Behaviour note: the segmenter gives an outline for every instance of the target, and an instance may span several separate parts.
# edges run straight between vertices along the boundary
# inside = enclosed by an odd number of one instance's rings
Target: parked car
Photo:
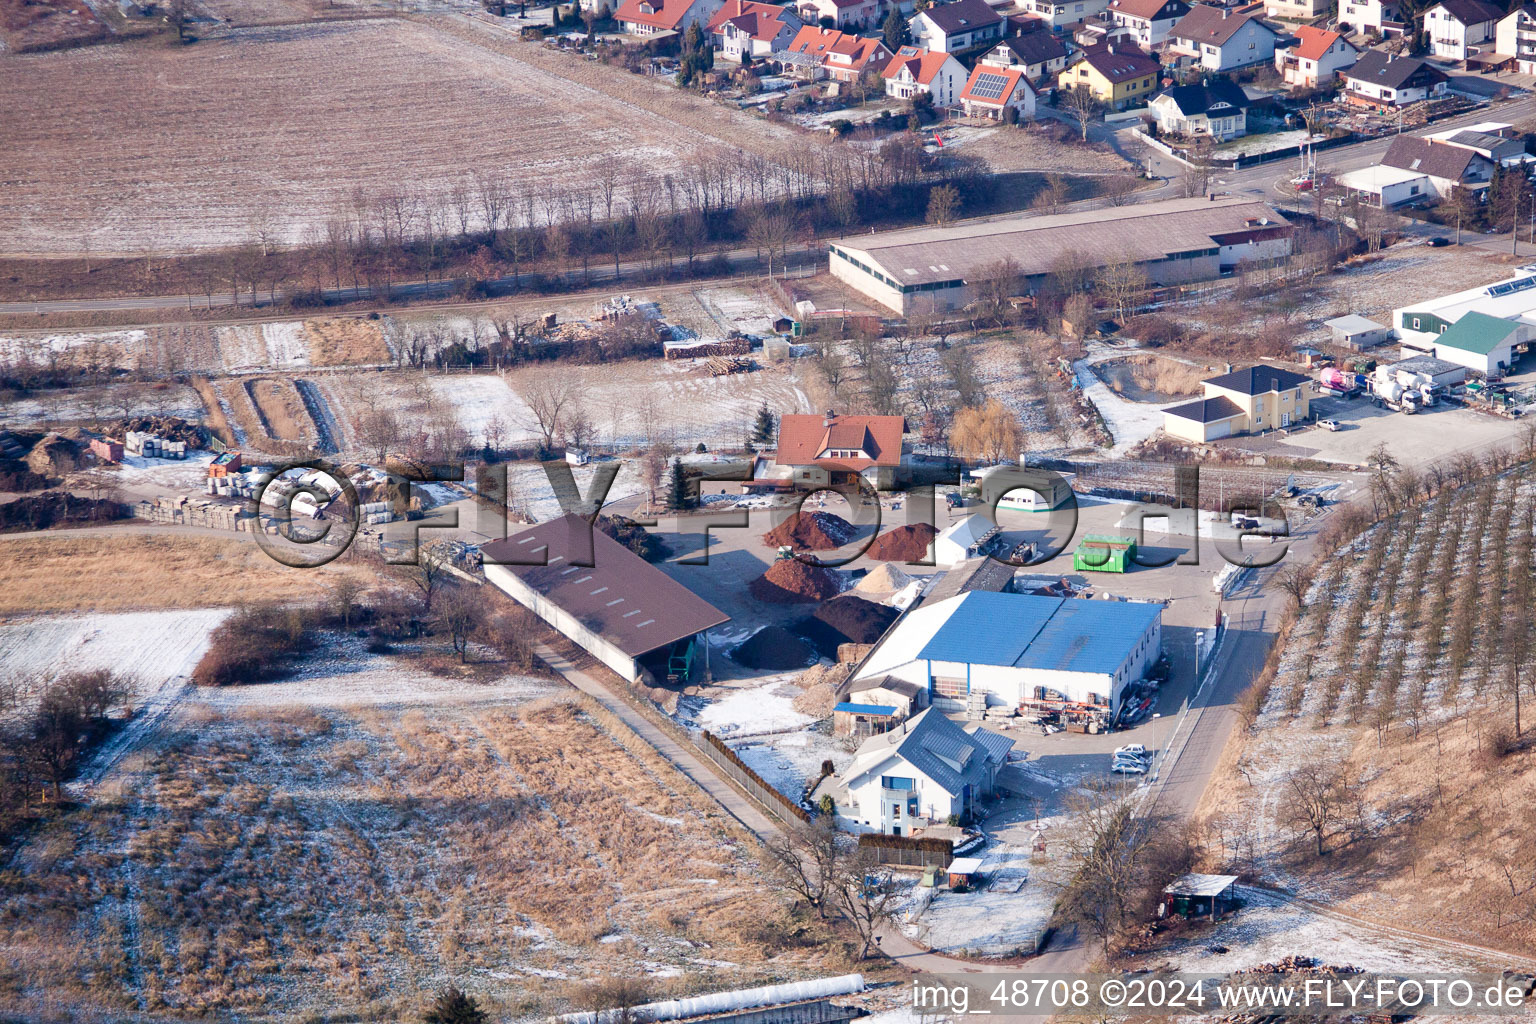
[[[1335,432],[1342,429],[1341,425],[1338,420],[1330,419],[1322,419],[1318,421],[1319,426],[1328,431]]]
[[[1450,240],[1443,236],[1435,236],[1428,239],[1426,244],[1431,247],[1445,247],[1451,244]]]
[[[1137,762],[1129,761],[1118,761],[1111,765],[1111,773],[1122,774],[1143,775],[1147,774],[1147,767]]]
[[[1143,744],[1128,744],[1118,748],[1114,752],[1117,758],[1123,755],[1130,755],[1139,758],[1144,758],[1148,755]]]

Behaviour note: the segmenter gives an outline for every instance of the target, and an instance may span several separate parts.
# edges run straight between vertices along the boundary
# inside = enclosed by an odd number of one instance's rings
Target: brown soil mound
[[[822,551],[835,549],[851,542],[856,538],[858,531],[855,526],[836,514],[824,512],[801,512],[776,526],[762,536],[764,543],[772,547],[788,545],[797,551]]]
[[[792,704],[795,710],[819,719],[831,715],[837,701],[835,687],[823,683],[805,690],[794,698]]]
[[[841,590],[840,576],[830,568],[809,565],[796,559],[777,559],[762,576],[752,581],[749,588],[754,597],[764,602],[780,604],[818,602],[836,596]]]
[[[795,685],[808,692],[824,686],[831,688],[834,693],[842,687],[852,672],[854,665],[850,663],[840,663],[838,664],[819,664],[808,669],[797,677]]]
[[[898,614],[895,609],[850,594],[846,594],[825,603],[809,617],[794,624],[794,629],[813,643],[822,654],[836,660],[839,646],[847,643],[870,644],[878,640]]]
[[[938,532],[932,524],[919,523],[901,526],[877,536],[865,553],[871,559],[890,562],[919,562],[927,556],[928,549]]]
[[[730,651],[731,658],[740,664],[750,668],[783,669],[803,667],[816,661],[819,655],[805,641],[782,627],[768,626],[753,634],[747,641]]]
[[[25,461],[30,470],[39,476],[52,478],[61,477],[76,469],[79,446],[57,433],[50,433],[37,442],[28,454]]]

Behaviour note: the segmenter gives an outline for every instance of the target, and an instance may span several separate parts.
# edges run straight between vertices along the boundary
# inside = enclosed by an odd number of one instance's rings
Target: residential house
[[[1370,50],[1360,56],[1354,65],[1337,73],[1344,85],[1342,96],[1346,103],[1378,109],[1401,106],[1445,95],[1448,89],[1448,77],[1437,68],[1420,59],[1408,57],[1393,58],[1378,50]]]
[[[1516,61],[1516,70],[1521,74],[1536,74],[1536,3],[1525,3],[1511,11],[1498,22],[1495,32],[1495,48],[1497,53],[1512,56]]]
[[[1114,110],[1121,110],[1145,102],[1158,86],[1162,69],[1158,62],[1134,47],[1111,44],[1101,48],[1093,48],[1082,50],[1082,59],[1059,74],[1058,87],[1069,92],[1079,85],[1085,85],[1099,101]]]
[[[1339,33],[1304,24],[1295,30],[1296,42],[1288,48],[1276,51],[1275,64],[1287,85],[1297,88],[1315,89],[1331,85],[1338,71],[1353,65],[1359,59],[1359,50]]]
[[[790,480],[794,486],[805,489],[848,484],[857,476],[876,489],[892,489],[907,459],[902,440],[907,427],[902,416],[837,415],[829,410],[825,415],[803,414],[784,415],[781,419],[775,464],[792,469]]]
[[[1198,4],[1169,31],[1168,42],[1171,51],[1193,57],[1198,66],[1208,71],[1221,72],[1273,61],[1277,35],[1272,28],[1253,14],[1238,13],[1231,9]]]
[[[697,23],[702,30],[723,4],[725,0],[624,0],[614,15],[624,32],[637,36],[646,36],[669,31],[681,32]]]
[[[909,100],[922,93],[926,93],[936,107],[954,107],[958,101],[958,94],[968,78],[963,65],[951,55],[943,52],[931,52],[912,46],[903,46],[889,61],[882,73],[887,94],[896,98]]]
[[[1006,38],[981,58],[980,64],[995,67],[1020,69],[1034,82],[1048,77],[1052,80],[1066,66],[1068,55],[1065,43],[1053,33],[1046,31],[1035,31]]]
[[[869,737],[861,743],[849,767],[841,775],[824,779],[813,796],[831,795],[838,814],[850,827],[907,836],[920,827],[945,823],[952,817],[964,822],[976,818],[981,802],[993,793],[998,775],[1015,741],[974,724],[969,732],[931,707],[886,731]]]
[[[1384,166],[1425,175],[1436,197],[1447,198],[1457,186],[1475,190],[1485,188],[1493,173],[1494,163],[1473,149],[1445,142],[1408,135],[1400,135],[1395,137],[1379,163]]]
[[[776,50],[782,50],[796,35],[802,26],[800,19],[788,8],[755,0],[727,0],[708,23],[707,30],[719,56],[727,60],[740,62],[768,56]]]
[[[1427,175],[1415,171],[1381,165],[1373,165],[1343,173],[1334,177],[1334,184],[1345,191],[1346,195],[1360,198],[1368,205],[1386,209],[1407,203],[1423,202],[1437,195]]]
[[[799,16],[806,25],[821,25],[824,19],[830,19],[832,27],[838,29],[872,29],[878,27],[888,6],[880,0],[798,0],[796,7]]]
[[[1340,30],[1350,30],[1362,34],[1388,35],[1393,34],[1401,35],[1404,27],[1401,10],[1397,0],[1340,0],[1338,19]]]
[[[1333,4],[1328,0],[1264,0],[1266,16],[1293,22],[1305,22],[1320,18],[1329,12]]]
[[[1174,25],[1189,13],[1191,7],[1183,0],[1110,0],[1104,12],[1106,18],[1114,24],[1130,29],[1134,40],[1142,49],[1149,50],[1164,43]]]
[[[1002,38],[1006,19],[983,0],[953,0],[948,3],[936,4],[920,12],[909,21],[909,33],[914,44],[933,52],[962,53]]]
[[[1524,141],[1517,136],[1512,125],[1500,122],[1482,122],[1477,124],[1455,128],[1427,135],[1428,139],[1470,149],[1494,163],[1506,167],[1525,164],[1534,158],[1526,153]]]
[[[1291,426],[1309,419],[1309,388],[1312,381],[1307,376],[1267,365],[1259,365],[1210,378],[1202,382],[1204,394],[1201,399],[1164,410],[1164,431],[1183,440],[1202,442],[1229,436]]]
[[[1099,15],[1106,9],[1108,0],[1019,0],[1019,5],[1024,11],[1034,14],[1043,21],[1054,31],[1059,32],[1070,26],[1075,25]]]
[[[1079,48],[1088,48],[1099,47],[1111,44],[1136,45],[1136,30],[1130,26],[1116,23],[1103,16],[1099,16],[1080,23],[1073,29],[1072,38]]]
[[[1149,107],[1161,132],[1189,136],[1207,136],[1222,141],[1246,135],[1246,113],[1250,102],[1241,86],[1224,77],[1215,77],[1198,84],[1173,86],[1149,102]]]
[[[961,106],[966,116],[979,116],[1001,121],[1008,121],[1008,111],[1014,111],[1018,120],[1028,120],[1034,118],[1038,93],[1023,68],[1001,68],[983,63],[978,63],[960,94]]]
[[[880,39],[859,36],[837,30],[808,25],[801,28],[785,50],[790,54],[798,54],[813,58],[814,63],[808,66],[820,73],[805,76],[817,78],[824,76],[840,82],[853,82],[867,72],[882,69],[892,56]]]
[[[1430,54],[1437,56],[1463,61],[1478,51],[1479,45],[1494,41],[1497,23],[1506,16],[1503,10],[1485,0],[1442,0],[1423,14],[1422,28],[1429,40]]]

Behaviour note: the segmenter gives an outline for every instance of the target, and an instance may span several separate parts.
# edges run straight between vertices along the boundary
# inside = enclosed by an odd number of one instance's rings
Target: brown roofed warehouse
[[[577,515],[571,514],[482,546],[486,579],[629,681],[638,681],[646,671],[663,680],[676,659],[692,660],[697,634],[728,621],[729,617]],[[591,538],[590,559],[584,557],[588,530]],[[591,566],[572,564],[590,560]]]
[[[829,245],[831,273],[861,294],[902,314],[961,309],[976,296],[972,283],[1005,260],[1012,260],[1020,273],[1022,292],[1036,292],[1064,256],[1084,259],[1091,270],[1123,261],[1135,262],[1153,285],[1169,285],[1217,278],[1223,270],[1245,262],[1262,262],[1290,256],[1293,228],[1282,216],[1262,201],[1232,197],[1197,197],[1048,216],[1024,215],[938,228],[930,227],[888,232]]]

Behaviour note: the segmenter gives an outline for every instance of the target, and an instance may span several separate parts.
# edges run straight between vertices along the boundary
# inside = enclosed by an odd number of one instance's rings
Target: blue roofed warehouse
[[[912,610],[866,659],[855,679],[888,676],[925,686],[933,703],[950,712],[962,709],[970,694],[987,693],[989,705],[1014,705],[1033,700],[1060,700],[1103,707],[1111,714],[1117,713],[1126,685],[1143,678],[1161,654],[1161,603],[1050,597],[974,591]]]

